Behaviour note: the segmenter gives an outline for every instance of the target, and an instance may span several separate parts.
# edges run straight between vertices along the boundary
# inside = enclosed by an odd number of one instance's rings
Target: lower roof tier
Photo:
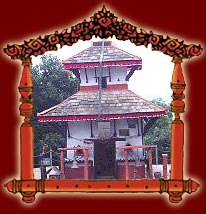
[[[100,110],[101,110],[101,119],[105,120],[112,119],[128,118],[149,117],[157,117],[165,115],[166,109],[159,106],[144,99],[138,95],[127,89],[122,90],[102,90],[101,97],[101,108],[99,106],[99,90],[89,91],[80,91],[73,95],[69,97],[61,103],[37,114],[39,122],[65,121],[91,120],[97,120]]]

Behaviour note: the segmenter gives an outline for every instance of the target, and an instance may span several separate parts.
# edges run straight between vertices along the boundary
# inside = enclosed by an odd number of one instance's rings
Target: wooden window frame
[[[119,136],[122,136],[120,137],[125,136],[129,137],[130,136],[130,132],[129,128],[127,129],[119,129]]]

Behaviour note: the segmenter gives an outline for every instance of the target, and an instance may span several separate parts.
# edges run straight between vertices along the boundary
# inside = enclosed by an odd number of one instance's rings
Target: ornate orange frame
[[[24,121],[20,128],[20,158],[21,180],[14,179],[5,185],[10,192],[15,193],[20,192],[23,196],[22,200],[27,203],[32,203],[35,199],[35,193],[40,192],[119,192],[157,192],[161,193],[168,192],[170,202],[176,203],[182,200],[182,196],[184,192],[190,193],[195,192],[199,186],[197,182],[190,180],[183,180],[183,157],[184,135],[184,124],[180,117],[180,113],[184,112],[184,96],[183,92],[185,88],[185,84],[181,66],[182,59],[189,59],[192,57],[201,55],[202,47],[192,44],[188,45],[181,41],[160,35],[154,34],[151,30],[149,33],[130,24],[123,20],[119,21],[117,17],[103,6],[103,8],[92,16],[89,21],[84,21],[72,27],[70,32],[66,29],[59,33],[57,31],[53,34],[47,35],[26,41],[21,45],[8,45],[3,51],[12,59],[21,59],[23,68],[19,89],[21,96],[20,115],[24,117]],[[137,46],[151,44],[153,51],[160,51],[165,54],[171,56],[174,64],[174,68],[171,85],[171,88],[173,92],[171,105],[171,109],[175,116],[171,126],[171,178],[155,180],[150,179],[142,180],[126,180],[116,181],[106,180],[102,181],[80,180],[35,180],[33,174],[33,128],[30,122],[30,118],[33,113],[32,96],[33,86],[30,73],[31,57],[32,55],[36,56],[44,54],[46,51],[57,50],[57,43],[61,46],[67,45],[71,46],[79,40],[90,40],[94,35],[103,38],[107,38],[113,36],[120,40],[129,40]]]

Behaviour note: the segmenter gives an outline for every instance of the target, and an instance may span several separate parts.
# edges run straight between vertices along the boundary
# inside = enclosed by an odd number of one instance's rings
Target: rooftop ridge
[[[93,46],[102,47],[102,45],[103,41],[92,41],[92,46],[95,47]],[[115,43],[111,41],[104,41],[104,47],[110,46],[114,45],[112,46],[117,46],[113,44],[115,44]]]

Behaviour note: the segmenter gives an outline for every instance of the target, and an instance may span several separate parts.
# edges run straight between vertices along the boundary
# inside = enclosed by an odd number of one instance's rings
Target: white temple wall
[[[67,147],[76,147],[79,145],[83,147],[92,147],[92,145],[88,145],[84,143],[84,139],[86,139],[91,138],[91,134],[90,121],[86,121],[86,120],[84,121],[70,121],[68,122],[69,126],[69,130],[70,136],[67,140]],[[68,159],[72,159],[74,154],[73,150],[68,150],[67,153],[67,157]],[[91,152],[92,150],[89,151],[89,156],[91,156]]]
[[[135,128],[128,128],[128,126],[127,119],[119,119],[121,120],[116,120],[116,123],[117,137],[123,138],[124,136],[120,136],[119,133],[119,129],[129,129],[129,136],[125,136],[126,139],[126,141],[116,141],[116,146],[125,146],[126,143],[128,143],[133,146],[135,145],[137,146],[141,146],[142,144],[142,138],[141,131],[139,134],[141,135],[138,135],[138,129],[137,124]],[[116,154],[117,158],[123,158],[123,150],[117,150]],[[138,149],[138,155],[140,159],[141,157],[142,159],[143,155],[142,149]],[[133,149],[133,155],[129,158],[135,158],[137,151],[137,149]],[[141,130],[141,127],[139,127],[139,130]]]
[[[127,74],[127,67],[110,67],[111,81],[110,83],[109,78],[109,69],[108,67],[104,67],[103,70],[103,75],[101,76],[108,76],[107,79],[107,83],[108,85],[113,84],[125,84],[128,82],[124,80]],[[97,85],[98,83],[97,81],[96,83],[95,72],[95,68],[86,68],[86,73],[85,73],[85,69],[80,69],[81,86],[86,86]],[[99,75],[99,72],[100,68],[96,68],[96,72],[98,78]],[[88,84],[86,81],[86,74],[87,73]]]
[[[69,124],[69,128],[70,138],[68,138],[67,143],[67,147],[75,147],[79,145],[83,147],[90,147],[92,148],[89,152],[89,159],[93,160],[93,147],[93,143],[89,144],[84,143],[85,138],[86,139],[91,139],[91,121],[70,121]],[[128,124],[126,119],[119,119],[117,120],[116,121],[116,129],[117,137],[124,138],[127,140],[125,141],[116,141],[116,146],[125,146],[126,143],[130,143],[132,145],[142,145],[142,135],[138,136],[138,131],[137,124],[135,128],[128,128]],[[92,128],[93,138],[98,138],[98,130],[97,121],[93,121],[92,124]],[[119,129],[129,129],[129,136],[120,136]],[[114,132],[114,121],[110,119],[110,135],[113,136]],[[117,150],[116,155],[117,159],[122,159],[123,157],[123,150]],[[67,158],[69,159],[73,159],[73,151],[68,151],[67,154]],[[142,149],[138,149],[138,154],[141,159],[143,155],[142,153]],[[137,149],[133,149],[133,155],[129,158],[134,158],[136,155]],[[140,126],[139,129],[140,131]]]
[[[112,82],[110,83],[109,81],[108,84],[125,84],[128,82],[126,81],[125,80],[127,73],[127,68],[126,66],[124,67],[114,67],[110,68],[111,78]]]

